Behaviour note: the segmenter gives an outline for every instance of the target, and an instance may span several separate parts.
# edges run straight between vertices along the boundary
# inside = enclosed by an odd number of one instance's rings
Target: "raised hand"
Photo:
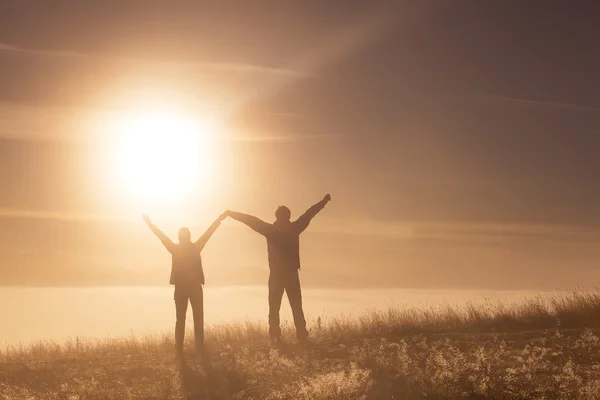
[[[152,222],[149,216],[145,214],[144,213],[143,218],[144,222],[148,225],[152,225]]]
[[[328,194],[324,197],[324,201],[328,202],[331,201],[331,196],[332,195]]]

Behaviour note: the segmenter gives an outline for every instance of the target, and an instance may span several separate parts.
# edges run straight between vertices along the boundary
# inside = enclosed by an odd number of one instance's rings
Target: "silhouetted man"
[[[269,289],[269,335],[274,340],[279,340],[281,335],[279,314],[284,291],[286,292],[292,311],[298,340],[305,340],[308,336],[302,305],[302,299],[299,275],[300,264],[299,249],[299,236],[308,226],[313,217],[324,208],[331,199],[329,193],[324,199],[310,208],[300,217],[295,221],[290,221],[291,213],[287,207],[281,206],[275,211],[276,221],[272,224],[261,220],[257,217],[227,210],[227,215],[245,224],[257,232],[266,237],[267,241],[270,273],[268,285]]]
[[[153,232],[161,241],[172,256],[172,266],[170,278],[170,284],[175,286],[174,291],[174,297],[176,309],[175,343],[177,356],[183,356],[183,346],[185,334],[185,324],[188,302],[191,303],[194,321],[195,342],[198,353],[202,355],[204,348],[204,321],[203,298],[203,286],[205,282],[201,256],[201,251],[226,215],[222,214],[196,242],[192,242],[189,229],[185,227],[181,228],[178,233],[179,243],[175,243],[154,225],[148,216],[144,214],[144,220]]]

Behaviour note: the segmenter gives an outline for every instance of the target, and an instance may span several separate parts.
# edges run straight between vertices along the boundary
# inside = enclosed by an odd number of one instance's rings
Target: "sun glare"
[[[209,184],[209,179],[213,173],[214,149],[212,145],[214,133],[208,123],[183,116],[159,113],[143,113],[122,118],[119,122],[116,161],[117,174],[128,193],[144,203],[161,203],[175,201],[195,190]]]

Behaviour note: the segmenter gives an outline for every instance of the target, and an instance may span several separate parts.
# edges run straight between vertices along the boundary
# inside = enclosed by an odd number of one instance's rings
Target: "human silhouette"
[[[309,208],[306,212],[295,221],[291,222],[291,213],[288,207],[280,206],[275,213],[276,221],[272,224],[250,215],[228,210],[226,215],[245,224],[267,238],[268,257],[270,272],[268,285],[269,291],[269,334],[272,340],[279,341],[281,334],[279,313],[284,292],[286,292],[292,310],[297,338],[302,341],[308,338],[308,333],[302,305],[302,297],[299,276],[300,265],[299,246],[299,236],[308,226],[310,222],[325,206],[331,199],[329,193],[318,203]]]
[[[190,230],[183,226],[178,233],[179,243],[174,243],[159,229],[155,226],[147,215],[143,216],[144,221],[172,255],[172,265],[170,279],[170,284],[174,286],[174,298],[176,310],[175,341],[176,353],[179,357],[183,357],[183,346],[185,334],[185,325],[188,303],[191,303],[194,321],[195,344],[199,354],[203,354],[204,348],[204,320],[203,297],[203,286],[205,282],[201,256],[201,252],[212,235],[226,216],[222,214],[196,242],[192,242]]]

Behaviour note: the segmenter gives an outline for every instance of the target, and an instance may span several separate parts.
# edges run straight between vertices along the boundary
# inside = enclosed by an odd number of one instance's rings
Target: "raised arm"
[[[295,229],[298,234],[302,233],[308,226],[313,218],[320,212],[331,199],[331,197],[328,193],[322,200],[311,207],[301,216],[294,222]]]
[[[265,236],[268,235],[272,225],[254,216],[228,210],[225,215],[243,223],[248,226],[255,231]]]
[[[169,252],[173,253],[175,246],[175,244],[158,228],[154,225],[149,217],[150,216],[144,215],[143,218],[146,223],[148,226],[152,231],[160,240]]]
[[[202,250],[208,241],[220,225],[220,224],[226,217],[226,213],[222,213],[206,231],[195,243],[196,246],[201,250]]]

